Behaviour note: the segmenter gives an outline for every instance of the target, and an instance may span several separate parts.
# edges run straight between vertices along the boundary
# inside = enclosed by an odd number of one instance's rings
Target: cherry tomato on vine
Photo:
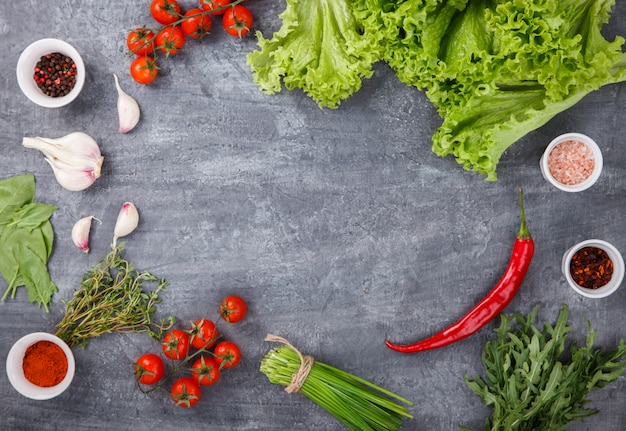
[[[140,356],[134,364],[135,376],[140,383],[147,385],[151,385],[156,383],[161,380],[165,372],[165,368],[161,357],[153,353],[149,353]]]
[[[155,47],[167,55],[166,56],[177,54],[185,45],[185,39],[183,31],[177,26],[166,26],[159,31],[155,38]]]
[[[209,14],[205,12],[203,15],[203,10],[199,8],[194,8],[187,11],[184,15],[184,19],[181,24],[181,28],[185,36],[195,39],[200,39],[208,34],[212,26],[212,20]]]
[[[245,316],[247,312],[247,305],[245,301],[240,297],[235,295],[231,295],[226,297],[220,304],[220,317],[224,320],[229,323],[235,323],[241,321]]]
[[[181,7],[177,0],[152,0],[150,7],[150,12],[153,18],[158,22],[165,25],[171,24],[179,19],[181,15]]]
[[[216,15],[224,14],[227,8],[225,7],[231,3],[231,0],[199,0],[199,3],[204,10],[209,10],[211,14]]]
[[[219,364],[212,358],[202,356],[194,362],[191,369],[192,377],[197,381],[199,385],[208,386],[215,384],[219,379],[221,374]]]
[[[200,319],[193,322],[189,332],[190,336],[190,341],[193,347],[197,349],[201,349],[203,348],[207,349],[215,344],[219,335],[218,329],[213,321],[206,319]]]
[[[155,62],[152,57],[146,56],[139,56],[132,61],[130,67],[130,73],[132,77],[137,83],[142,84],[148,84],[154,81],[154,80],[158,74],[158,68]]]
[[[199,402],[201,395],[201,389],[197,382],[193,378],[187,377],[183,377],[176,380],[173,384],[171,390],[171,396],[177,406],[188,408],[192,407]]]
[[[148,55],[152,53],[153,49],[152,43],[155,36],[154,32],[149,29],[143,27],[141,28],[137,28],[134,30],[130,31],[127,37],[127,46],[130,51],[134,54],[138,56],[143,56]]]
[[[184,359],[188,353],[189,347],[189,334],[183,330],[177,329],[173,329],[166,333],[162,342],[162,347],[164,355],[171,359],[176,360]]]
[[[226,32],[232,36],[238,37],[242,37],[249,32],[254,22],[253,16],[251,12],[247,7],[240,5],[236,5],[227,9],[223,16],[222,21],[223,26]]]
[[[230,341],[222,341],[216,345],[213,351],[215,361],[219,364],[220,368],[232,368],[236,366],[240,361],[242,356],[239,347],[234,342]]]

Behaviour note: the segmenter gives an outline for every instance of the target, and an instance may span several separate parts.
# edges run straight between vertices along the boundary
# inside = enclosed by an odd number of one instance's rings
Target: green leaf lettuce
[[[497,164],[508,147],[602,86],[626,80],[626,55],[622,50],[624,38],[620,36],[609,42],[601,33],[602,26],[608,22],[615,0],[353,0],[321,1],[287,0],[287,8],[281,16],[284,24],[269,42],[258,33],[260,50],[249,54],[248,63],[252,68],[255,81],[264,92],[280,92],[281,76],[287,89],[301,88],[321,106],[333,107],[359,89],[362,79],[371,76],[372,62],[383,60],[391,67],[402,82],[425,92],[442,118],[442,123],[432,138],[432,150],[441,157],[451,155],[466,169],[480,173],[495,182]]]

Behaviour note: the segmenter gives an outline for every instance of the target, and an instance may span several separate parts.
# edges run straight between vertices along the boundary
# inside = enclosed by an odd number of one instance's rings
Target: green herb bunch
[[[123,242],[116,246],[112,246],[112,251],[102,260],[84,275],[80,286],[66,305],[65,315],[58,325],[56,334],[70,346],[78,345],[84,347],[91,338],[107,333],[116,332],[126,333],[131,332],[145,332],[157,340],[161,339],[163,332],[172,327],[175,322],[174,317],[170,316],[157,322],[153,320],[157,304],[161,302],[159,294],[168,285],[164,279],[158,279],[150,273],[137,271],[130,262],[122,258]],[[143,288],[145,282],[157,283],[156,289],[150,291]]]
[[[412,407],[412,402],[397,395],[364,379],[321,362],[314,360],[307,377],[301,383],[298,391],[332,415],[350,429],[356,431],[389,431],[399,429],[403,418],[413,418],[402,403]],[[261,361],[260,371],[267,376],[271,383],[288,387],[293,384],[293,379],[298,373],[302,364],[302,356],[290,345],[283,345],[269,351],[267,355]]]
[[[574,341],[569,346],[570,356],[564,355],[568,334],[573,328],[568,325],[568,306],[563,304],[554,327],[545,321],[542,331],[533,324],[539,308],[534,309],[527,317],[517,313],[508,317],[503,315],[500,327],[495,330],[497,338],[486,345],[482,359],[485,369],[484,379],[479,376],[473,382],[466,376],[465,381],[469,388],[486,404],[495,407],[492,416],[486,420],[486,430],[540,430],[545,431],[564,430],[571,421],[580,420],[597,413],[599,410],[584,407],[589,401],[587,397],[590,391],[604,387],[617,379],[623,372],[626,365],[626,346],[622,339],[616,349],[606,352],[592,348],[596,334],[589,322],[585,347],[578,347]]]

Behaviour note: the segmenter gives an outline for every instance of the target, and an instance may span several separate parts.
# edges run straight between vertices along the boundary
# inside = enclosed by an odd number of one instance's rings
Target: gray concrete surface
[[[506,312],[527,312],[539,304],[541,320],[554,320],[562,302],[570,305],[574,339],[583,340],[587,317],[598,331],[597,346],[609,349],[626,335],[626,287],[606,300],[583,299],[567,287],[559,269],[562,252],[581,239],[602,238],[626,252],[626,161],[625,144],[626,101],[624,84],[604,87],[515,144],[502,156],[497,183],[487,183],[481,176],[463,171],[453,159],[436,157],[430,150],[430,136],[441,120],[423,94],[400,83],[383,63],[362,89],[337,110],[321,110],[298,90],[267,97],[255,87],[244,56],[257,47],[254,37],[239,40],[226,36],[217,25],[204,44],[189,42],[183,53],[170,59],[155,85],[141,87],[130,80],[124,42],[128,29],[151,23],[147,1],[104,1],[68,0],[51,2],[17,1],[0,7],[0,33],[5,51],[0,67],[0,178],[28,172],[37,176],[37,201],[59,206],[52,219],[56,240],[48,270],[60,289],[48,314],[26,301],[25,292],[0,305],[0,368],[4,369],[7,350],[19,337],[34,331],[53,331],[83,273],[107,254],[120,204],[130,199],[142,214],[139,227],[126,241],[126,255],[138,268],[148,270],[171,282],[158,313],[175,315],[183,326],[191,319],[215,316],[219,300],[232,292],[247,298],[251,309],[245,322],[222,329],[226,336],[240,344],[245,358],[204,394],[201,404],[192,410],[176,409],[164,394],[143,395],[135,388],[130,365],[141,353],[159,350],[158,344],[145,335],[106,335],[75,351],[77,373],[70,390],[51,401],[33,401],[20,396],[10,385],[4,370],[0,375],[0,428],[12,430],[316,430],[344,430],[340,424],[301,395],[289,395],[259,372],[260,360],[272,346],[262,340],[268,332],[283,336],[315,358],[375,382],[414,401],[413,420],[404,423],[403,430],[454,430],[460,424],[480,430],[490,410],[463,384],[464,375],[482,374],[481,355],[495,322],[472,337],[444,349],[406,356],[386,349],[384,338],[409,342],[431,334],[462,315],[493,286],[506,265],[519,226],[517,189],[524,186],[529,226],[536,241],[536,253],[525,283]],[[17,86],[14,67],[23,48],[43,36],[65,39],[81,52],[89,73],[83,93],[71,106],[53,110],[38,107],[25,98]],[[86,131],[98,140],[105,156],[102,179],[83,193],[61,189],[40,153],[21,147],[22,136],[60,136],[73,131]],[[605,167],[599,182],[586,192],[571,194],[558,191],[542,179],[538,163],[543,149],[554,136],[573,130],[595,137],[605,155]],[[573,431],[623,429],[626,423],[626,376],[592,396],[601,413],[569,428]],[[129,135],[118,134],[113,72],[142,106],[142,121]],[[283,1],[249,2],[257,18],[255,26],[268,36],[279,27]],[[87,214],[100,218],[91,235],[92,252],[85,256],[74,247],[69,236],[73,223]],[[618,2],[606,33],[626,35],[626,2]]]

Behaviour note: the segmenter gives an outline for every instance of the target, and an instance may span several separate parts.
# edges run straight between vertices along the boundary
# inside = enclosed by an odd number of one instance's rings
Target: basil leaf
[[[58,207],[39,203],[29,203],[16,210],[12,219],[9,225],[15,224],[19,227],[29,229],[33,229],[40,226],[49,219],[57,208]]]
[[[30,303],[36,303],[44,308],[48,312],[48,306],[51,302],[52,296],[58,290],[55,284],[53,283],[47,270],[46,262],[40,257],[36,251],[31,249],[27,244],[19,243],[15,250],[16,257],[20,263],[20,273],[24,279],[28,297]]]
[[[5,224],[12,218],[15,211],[25,205],[34,201],[35,195],[35,180],[33,174],[25,174],[8,178],[0,181],[0,226]]]

